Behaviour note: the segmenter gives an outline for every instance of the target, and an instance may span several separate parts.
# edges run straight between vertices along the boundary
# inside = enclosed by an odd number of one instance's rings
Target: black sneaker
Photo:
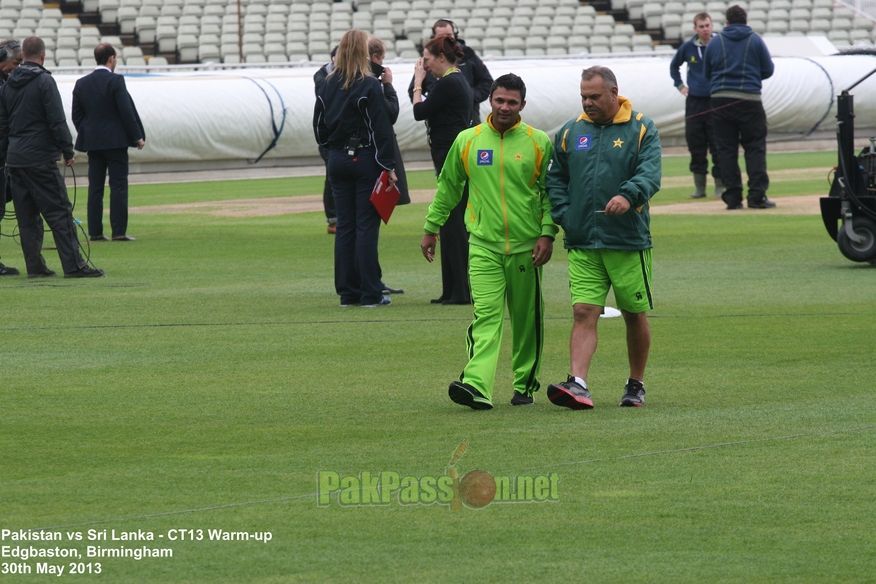
[[[587,389],[575,381],[573,376],[569,376],[567,381],[557,384],[549,384],[547,392],[549,400],[556,405],[573,409],[591,409],[594,407],[591,394]]]
[[[633,379],[629,379],[625,387],[625,392],[620,401],[619,406],[624,407],[641,407],[645,405],[645,388],[642,382]]]
[[[387,295],[383,295],[380,300],[375,303],[361,304],[361,308],[375,308],[381,306],[387,306],[391,304],[391,298]]]
[[[5,266],[4,264],[0,263],[0,276],[8,276],[19,275],[19,270],[13,267],[9,266]]]
[[[524,405],[532,405],[534,401],[531,394],[525,394],[515,390],[513,393],[513,396],[511,400],[511,405],[515,406]]]
[[[728,197],[726,191],[721,194],[721,198],[726,205],[726,210],[736,210],[743,209],[743,205],[741,199],[733,198]]]
[[[476,410],[485,410],[492,409],[493,406],[491,402],[476,389],[470,385],[460,381],[453,381],[449,386],[448,394],[452,401],[459,404],[464,405]]]
[[[74,272],[66,273],[64,275],[65,278],[94,278],[103,277],[105,274],[103,270],[95,268],[89,266],[85,266]]]
[[[749,200],[747,204],[748,208],[753,209],[770,209],[776,207],[776,203],[765,197],[761,200],[757,201],[753,201]]]
[[[35,278],[52,277],[56,275],[56,272],[48,268],[44,268],[43,270],[35,272],[29,272],[27,276],[29,278]]]

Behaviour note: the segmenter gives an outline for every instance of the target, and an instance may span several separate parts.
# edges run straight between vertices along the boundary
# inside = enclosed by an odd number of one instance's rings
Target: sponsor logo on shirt
[[[477,150],[477,166],[489,166],[493,164],[493,150]]]
[[[591,149],[592,145],[591,138],[590,134],[585,134],[577,137],[576,140],[575,151],[586,151]]]

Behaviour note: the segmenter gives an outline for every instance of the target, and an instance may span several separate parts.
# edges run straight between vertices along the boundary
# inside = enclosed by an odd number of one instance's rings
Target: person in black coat
[[[93,50],[97,66],[93,72],[77,80],[73,90],[72,119],[78,134],[75,145],[76,150],[87,152],[89,166],[88,231],[92,241],[108,240],[103,233],[103,200],[106,175],[109,170],[110,200],[110,222],[113,241],[129,241],[135,239],[127,234],[128,214],[128,147],[144,148],[145,142],[145,131],[133,101],[126,88],[124,77],[114,73],[117,61],[116,51],[109,43],[101,43]]]
[[[50,226],[61,262],[66,277],[99,277],[105,275],[102,270],[90,266],[81,255],[70,203],[64,180],[56,165],[62,154],[67,167],[74,165],[74,150],[59,91],[53,77],[43,66],[45,59],[45,43],[36,36],[26,38],[22,44],[23,63],[15,69],[0,91],[0,158],[5,158],[9,181],[15,207],[21,245],[29,277],[47,277],[56,275],[47,266],[41,253],[44,230],[42,216]]]
[[[397,92],[392,84],[393,78],[391,69],[382,65],[385,57],[385,45],[379,38],[371,36],[368,41],[369,55],[372,73],[380,80],[383,85],[384,97],[391,124],[395,124],[400,113],[400,109]],[[396,185],[399,191],[399,198],[396,205],[405,205],[411,202],[404,165],[396,135],[393,130],[392,138],[395,164],[395,171],[398,178]],[[400,288],[394,288],[383,282],[381,269],[381,279],[384,294],[401,294],[405,291]]]
[[[430,40],[443,35],[451,35],[462,50],[462,57],[457,61],[456,65],[472,89],[473,104],[472,115],[473,126],[480,123],[479,108],[480,103],[484,102],[489,96],[493,81],[491,74],[483,62],[473,49],[465,44],[464,40],[460,38],[459,31],[454,22],[448,19],[439,19],[432,25],[432,36]],[[428,71],[426,76],[420,84],[423,96],[427,96],[438,79]],[[413,89],[416,81],[412,78],[408,91],[409,96],[413,104]]]
[[[451,146],[459,132],[472,125],[472,90],[456,65],[463,55],[461,48],[451,35],[443,35],[433,39],[424,47],[423,58],[418,60],[415,66],[413,96],[413,112],[415,119],[426,121],[432,159],[436,175],[440,173]],[[468,279],[468,233],[465,227],[464,214],[468,200],[467,187],[458,205],[454,209],[439,233],[441,249],[442,294],[431,301],[435,304],[471,304],[471,297]],[[427,99],[423,99],[422,84],[429,72],[438,80],[433,86]]]
[[[324,147],[319,146],[319,152],[326,168],[326,176],[324,181],[323,198],[324,213],[327,221],[327,234],[336,234],[336,224],[337,220],[336,215],[333,197],[327,171],[328,157],[328,152]],[[315,72],[313,76],[315,93],[318,97],[321,86],[334,68],[334,63],[337,51],[337,46],[335,46],[330,53],[330,61],[326,63]]]
[[[7,81],[10,74],[21,62],[21,50],[20,43],[14,40],[8,40],[0,43],[0,88]],[[5,218],[6,208],[6,204],[11,201],[11,195],[6,187],[6,177],[3,169],[6,160],[0,159],[0,219]],[[0,276],[11,276],[20,274],[18,269],[11,266],[7,266],[0,262]]]
[[[378,258],[378,243],[380,218],[370,201],[372,190],[382,171],[387,171],[391,184],[396,182],[392,127],[386,106],[382,83],[372,75],[369,57],[367,33],[354,29],[345,33],[339,43],[335,67],[318,90],[313,119],[314,134],[317,142],[328,150],[328,175],[331,183],[337,214],[337,230],[335,240],[335,285],[342,307],[359,306],[371,308],[391,304],[390,297],[383,293]]]

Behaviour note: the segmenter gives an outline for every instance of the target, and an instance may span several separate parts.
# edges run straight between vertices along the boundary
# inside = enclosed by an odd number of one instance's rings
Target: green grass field
[[[2,581],[42,582],[56,577],[35,573],[72,560],[19,558],[23,549],[76,548],[95,574],[70,577],[82,582],[472,582],[527,581],[656,582],[859,582],[873,579],[874,376],[876,268],[844,260],[817,216],[745,212],[705,215],[654,216],[655,309],[652,314],[653,348],[647,376],[648,407],[638,410],[616,408],[627,370],[621,319],[604,320],[590,379],[597,409],[579,413],[551,406],[542,390],[531,408],[512,408],[508,335],[498,369],[495,410],[476,413],[449,402],[446,386],[464,366],[464,334],[472,315],[469,307],[429,305],[440,284],[440,269],[423,261],[418,248],[425,205],[400,207],[380,236],[385,281],[406,290],[389,308],[340,310],[333,288],[332,247],[321,213],[241,218],[188,214],[132,213],[131,230],[138,242],[92,245],[91,258],[109,275],[99,281],[0,279],[3,341],[0,399],[0,529],[61,532],[61,542],[3,540]],[[469,447],[457,464],[460,476],[477,468],[501,477],[557,476],[556,501],[494,502],[485,508],[455,510],[421,490],[419,504],[343,505],[337,494],[318,506],[318,473],[360,478],[362,472],[438,479],[463,439]],[[135,186],[131,191],[134,206],[318,193],[320,178]],[[570,321],[565,255],[559,246],[543,274],[547,313],[543,384],[566,378]],[[824,194],[828,183],[803,171],[833,166],[834,153],[771,155],[772,196]],[[172,558],[85,558],[87,546],[141,548],[171,548]],[[272,541],[210,541],[209,529],[271,533]],[[654,205],[686,201],[690,186],[681,178],[654,198]],[[155,541],[87,541],[90,534],[143,531]],[[5,236],[0,243],[3,262],[23,268],[20,250]],[[686,177],[686,158],[667,158],[665,176]],[[411,174],[414,187],[427,188],[434,180],[425,172]],[[47,250],[49,265],[58,270],[57,254]]]

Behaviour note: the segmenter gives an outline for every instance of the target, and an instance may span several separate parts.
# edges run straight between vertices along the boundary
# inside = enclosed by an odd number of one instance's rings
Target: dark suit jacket
[[[127,90],[123,76],[111,72],[105,69],[98,69],[76,81],[73,92],[72,111],[72,120],[78,133],[74,149],[81,151],[120,149],[136,145],[137,140],[145,139],[145,132],[133,101]]]

